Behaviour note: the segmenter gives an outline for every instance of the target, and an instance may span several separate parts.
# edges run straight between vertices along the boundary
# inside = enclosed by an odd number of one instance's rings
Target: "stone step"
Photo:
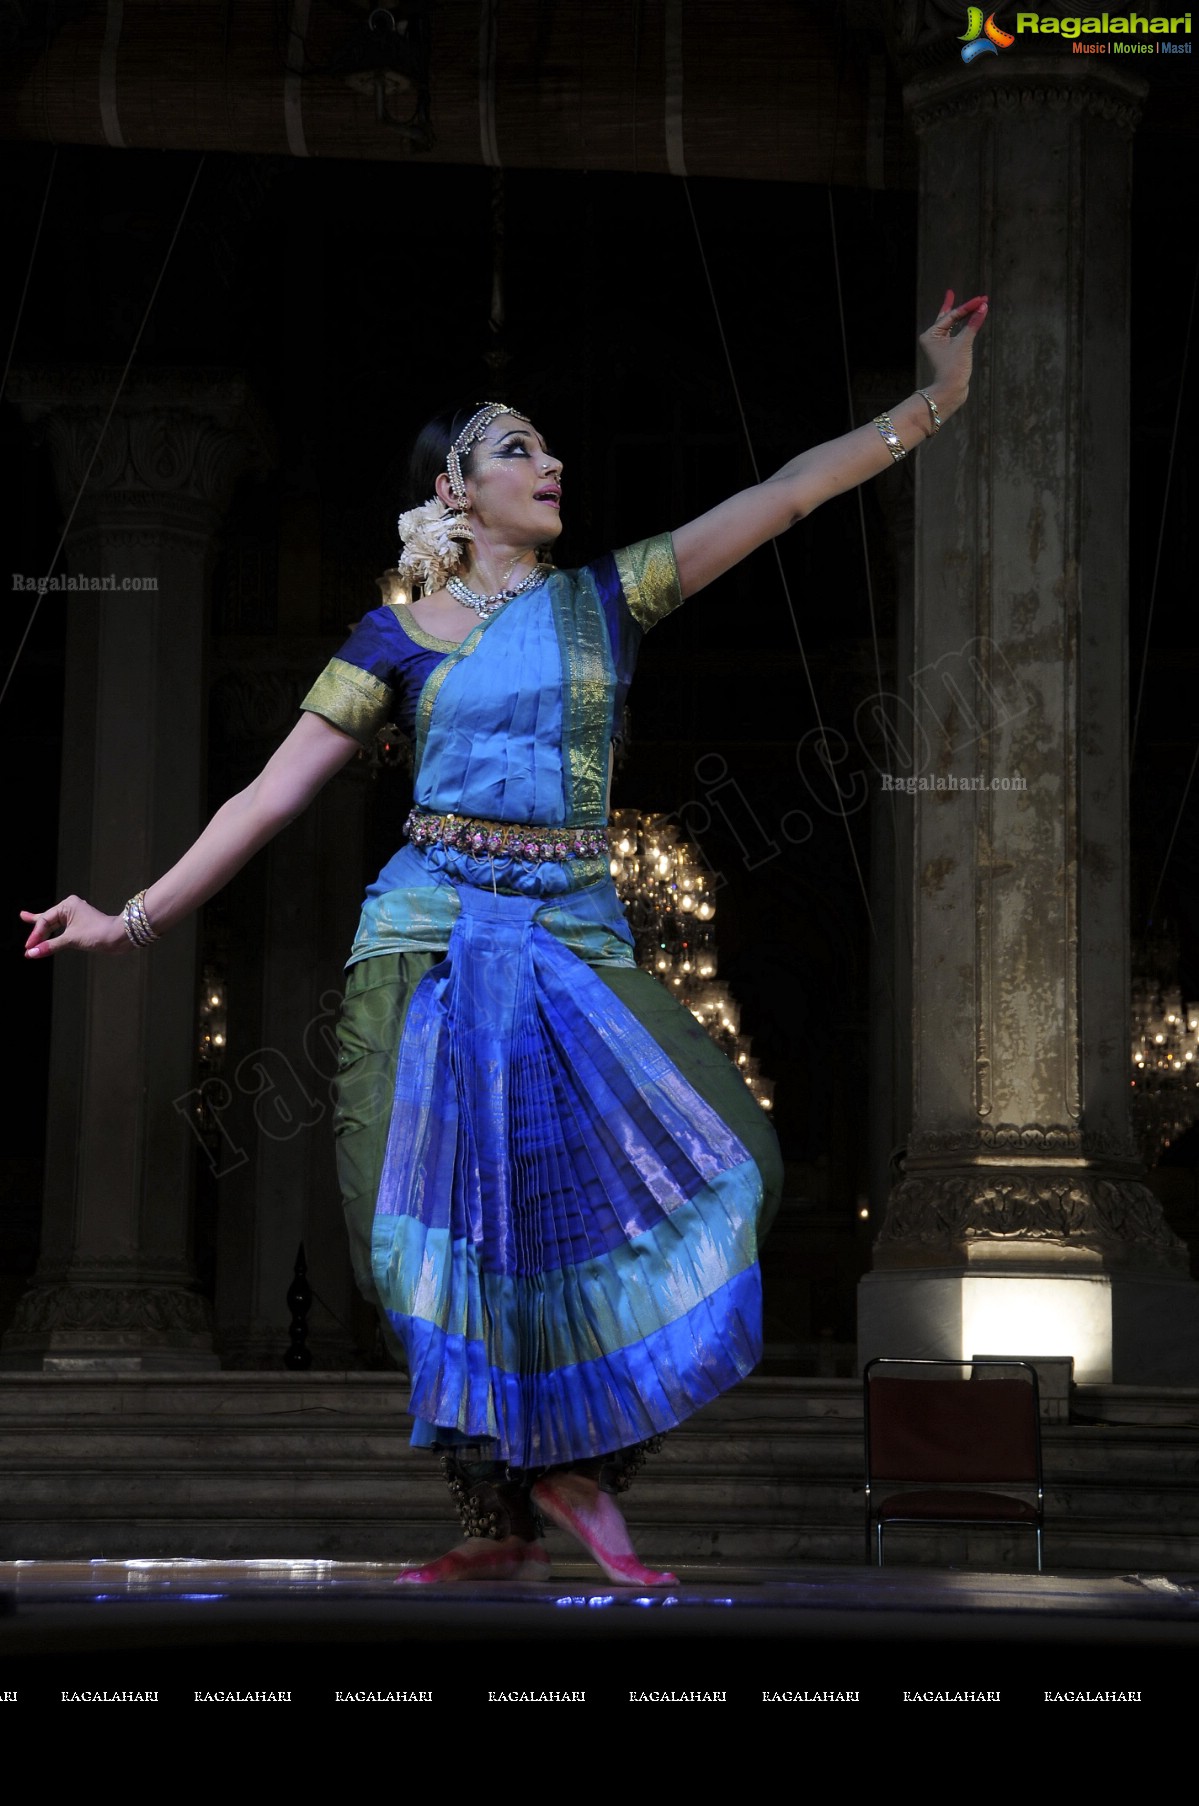
[[[0,1559],[176,1556],[409,1560],[439,1549],[447,1539],[448,1501],[433,1459],[409,1449],[403,1387],[391,1374],[237,1374],[196,1376],[0,1375]],[[715,1566],[863,1560],[861,1393],[856,1381],[767,1379],[750,1381],[675,1432],[626,1500],[646,1560]],[[1199,1562],[1199,1393],[1129,1388],[1078,1388],[1075,1402],[1088,1421],[1043,1425],[1050,1565],[1072,1568],[1186,1570]],[[890,1544],[905,1562],[1028,1566],[1028,1537],[947,1530]]]

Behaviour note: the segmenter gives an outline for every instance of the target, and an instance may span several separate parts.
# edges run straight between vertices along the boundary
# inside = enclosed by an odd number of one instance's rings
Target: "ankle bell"
[[[521,1480],[512,1478],[508,1470],[496,1463],[467,1463],[444,1451],[439,1459],[466,1538],[485,1538],[502,1541],[512,1536],[531,1542],[544,1534],[541,1522],[531,1503],[528,1486]]]

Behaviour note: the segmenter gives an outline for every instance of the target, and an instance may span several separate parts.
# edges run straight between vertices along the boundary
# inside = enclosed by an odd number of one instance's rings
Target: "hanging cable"
[[[854,415],[847,328],[834,200],[834,190],[842,117],[842,71],[844,58],[852,52],[844,44],[834,87],[826,189],[846,395],[846,422],[852,431]],[[864,486],[856,486],[856,498],[877,694],[881,701],[883,694],[881,659],[865,507]],[[892,892],[903,942],[910,952],[912,939],[908,898],[903,884],[893,883]],[[900,833],[896,793],[890,792],[887,811],[896,873],[900,864]],[[877,969],[893,1011],[899,1011],[888,957],[881,957]],[[877,944],[881,947],[871,916],[871,929]],[[838,8],[838,23],[844,25],[844,13]],[[859,883],[865,886],[859,869]],[[870,918],[869,899],[866,910]]]
[[[45,591],[45,586],[53,572],[63,548],[130,370],[147,325],[206,160],[205,152],[199,159],[153,288],[76,494],[60,534],[59,539],[25,627],[0,691],[0,705],[2,705],[35,622]]]
[[[1162,505],[1148,613],[1142,650],[1137,696],[1130,742],[1130,765],[1134,762],[1148,661],[1150,637],[1165,534],[1165,525],[1181,416],[1199,281],[1199,257],[1197,257],[1181,368]],[[1151,925],[1189,797],[1199,760],[1199,745],[1197,745],[1177,809],[1146,920]]]
[[[1148,659],[1148,651],[1164,540],[1166,517],[1181,416],[1199,280],[1199,255],[1197,255],[1181,369],[1177,389],[1177,400],[1164,490],[1147,619],[1143,643],[1137,693],[1130,744],[1130,766],[1135,760],[1140,716]]]
[[[835,213],[832,186],[827,191],[830,231],[846,394],[846,415],[852,426],[853,414],[852,385]],[[880,697],[883,689],[881,663],[864,502],[864,485],[858,484],[855,490],[858,510],[863,557],[863,574],[866,593],[876,680]]]
[[[755,482],[762,480],[710,270],[690,191],[689,179],[683,176],[682,184],[686,197],[698,251],[747,451]],[[785,599],[822,745],[827,749],[829,745],[828,730],[823,719],[790,588],[786,576],[777,539],[772,544],[780,585]],[[878,943],[879,939],[867,887],[854,841],[848,813],[840,789],[834,780],[833,787],[838,799],[839,809],[872,936]]]
[[[1182,797],[1176,815],[1161,869],[1153,895],[1146,920],[1148,925],[1152,925],[1157,902],[1160,894],[1196,771],[1199,766],[1199,745],[1197,745],[1183,790]]]
[[[0,402],[5,394],[13,356],[29,288],[56,166],[58,151],[56,146],[51,159],[32,246],[12,332],[8,353],[0,385]]]
[[[641,35],[643,0],[634,0],[632,11],[632,89],[631,96],[633,171],[635,175],[640,173],[638,135],[638,123]]]
[[[884,692],[879,640],[866,519],[864,486],[860,484],[855,489],[861,539],[863,572],[867,601],[877,694],[881,702]],[[831,239],[846,394],[846,417],[852,428],[853,402],[847,331],[832,183],[827,188]],[[890,823],[893,849],[897,858],[900,841],[896,794],[892,791],[889,798],[888,816]],[[896,898],[904,940],[910,942],[910,925],[903,887],[898,885]]]

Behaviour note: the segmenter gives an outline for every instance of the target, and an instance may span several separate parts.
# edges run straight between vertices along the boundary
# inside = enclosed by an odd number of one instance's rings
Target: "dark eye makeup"
[[[493,455],[497,457],[530,456],[534,454],[534,443],[527,435],[517,435],[503,440],[495,447]],[[541,446],[539,442],[535,448],[551,459],[554,455],[548,446]]]

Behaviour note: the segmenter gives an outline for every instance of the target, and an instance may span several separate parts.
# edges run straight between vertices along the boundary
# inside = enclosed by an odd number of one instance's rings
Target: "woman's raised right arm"
[[[316,714],[307,711],[253,782],[226,802],[175,865],[146,890],[144,911],[155,934],[163,933],[200,906],[234,876],[260,847],[303,811],[327,781],[360,749],[357,741]],[[27,958],[45,957],[65,948],[114,952],[131,947],[121,914],[107,915],[79,897],[69,896],[43,912],[21,911],[22,920],[33,924],[24,949]]]
[[[931,434],[963,404],[968,392],[975,338],[988,316],[988,299],[979,296],[955,307],[952,291],[947,291],[941,313],[919,340],[934,371],[928,389],[916,390],[888,415],[801,453],[768,479],[731,497],[673,532],[673,544],[682,596],[693,595],[768,540],[780,534],[824,502],[889,469],[894,461]],[[884,422],[892,437],[885,437]]]

